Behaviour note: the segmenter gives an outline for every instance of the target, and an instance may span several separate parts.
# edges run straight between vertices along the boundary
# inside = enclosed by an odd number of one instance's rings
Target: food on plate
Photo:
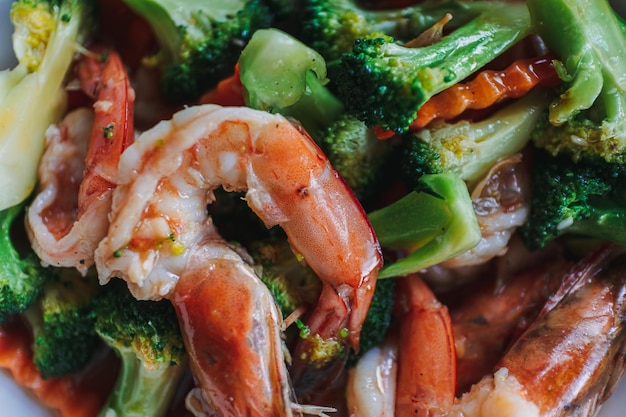
[[[625,211],[623,182],[626,25],[606,0],[394,0],[243,0],[218,2],[145,0],[14,0],[11,9],[17,66],[0,73],[0,240],[0,364],[41,403],[59,416],[412,416],[524,416],[597,415],[624,372]]]

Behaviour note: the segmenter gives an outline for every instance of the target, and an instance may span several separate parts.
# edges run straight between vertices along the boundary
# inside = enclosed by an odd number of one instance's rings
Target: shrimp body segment
[[[453,405],[456,383],[456,353],[451,320],[447,307],[440,303],[430,289],[419,275],[414,274],[399,279],[396,289],[399,299],[398,313],[402,316],[399,332],[398,361],[395,413],[396,417],[413,416],[440,416]]]
[[[84,87],[89,86],[87,93],[94,96],[93,111],[81,107],[69,113],[59,125],[50,127],[47,132],[47,147],[40,163],[39,174],[40,190],[27,212],[27,229],[32,246],[44,264],[62,267],[74,267],[84,275],[94,261],[94,251],[99,243],[106,235],[113,190],[116,186],[118,161],[123,151],[133,139],[133,110],[134,94],[121,59],[114,51],[108,51],[104,62],[90,54],[82,56],[80,62],[79,78]]]
[[[211,416],[214,411],[219,417],[260,416],[292,416],[290,390],[281,337],[281,316],[269,290],[260,280],[250,266],[224,242],[216,240],[204,243],[195,250],[190,260],[190,267],[186,269],[181,277],[172,297],[172,301],[177,311],[194,375],[201,389],[200,401]]]

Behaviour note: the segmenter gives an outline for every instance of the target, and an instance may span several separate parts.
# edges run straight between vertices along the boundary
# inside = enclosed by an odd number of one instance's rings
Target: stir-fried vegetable
[[[623,375],[626,212],[623,187],[626,25],[605,0],[447,1],[263,0],[209,1],[129,0],[15,0],[11,10],[17,67],[0,73],[0,362],[27,386],[70,387],[108,366],[111,372],[98,396],[68,412],[72,389],[59,390],[64,401],[41,400],[69,416],[167,416],[184,407],[196,415],[283,417],[306,415],[430,415],[475,417],[477,408],[505,416],[511,407],[528,417],[578,412],[591,417]],[[5,356],[17,355],[3,332],[23,323],[29,366],[8,365]],[[125,28],[106,21],[109,13],[133,23]],[[71,248],[60,243],[69,230],[76,230]],[[36,207],[39,224],[21,220]],[[569,306],[585,312],[585,326]],[[114,132],[127,132],[120,148]],[[533,371],[557,365],[550,374]],[[467,370],[467,378],[458,378],[459,367]]]

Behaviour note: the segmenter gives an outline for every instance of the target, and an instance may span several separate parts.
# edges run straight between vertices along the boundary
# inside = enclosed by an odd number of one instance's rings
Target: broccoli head
[[[94,330],[94,317],[92,307],[92,301],[99,288],[97,277],[83,277],[73,270],[61,270],[44,285],[42,297],[26,311],[25,315],[33,330],[33,361],[43,378],[47,378],[64,376],[80,370],[85,367],[92,358],[95,351],[99,344],[99,339]]]
[[[339,97],[345,104],[347,111],[370,126],[377,126],[400,133],[406,131],[422,105],[432,96],[470,76],[530,33],[530,19],[525,4],[505,2],[492,2],[491,6],[482,11],[473,19],[431,45],[416,48],[400,45],[393,37],[383,36],[357,40],[351,52],[343,55],[333,71],[333,81]]]
[[[184,373],[186,360],[185,351],[177,317],[173,306],[168,300],[154,301],[139,301],[132,296],[124,282],[120,280],[111,280],[94,300],[95,330],[105,343],[113,349],[121,359],[121,371],[109,400],[101,411],[100,416],[120,415],[150,417],[164,415]]]
[[[243,48],[257,29],[271,26],[273,19],[270,7],[264,0],[233,0],[207,1],[195,0],[182,3],[163,0],[124,0],[131,8],[148,21],[162,49],[156,61],[163,67],[163,76],[161,81],[162,93],[167,100],[176,103],[183,103],[196,100],[200,95],[214,87],[221,80],[231,74],[234,66]],[[275,1],[271,5],[277,7]]]
[[[623,218],[626,207],[624,180],[626,167],[622,164],[609,163],[598,157],[583,158],[575,162],[567,155],[559,155],[555,157],[541,150],[536,150],[533,156],[531,175],[531,200],[529,217],[519,230],[526,245],[533,250],[544,247],[547,243],[564,234],[575,234],[581,236],[626,243],[626,223]]]
[[[262,281],[271,291],[284,317],[286,317],[302,305],[313,305],[317,302],[321,289],[322,283],[312,270],[301,262],[292,251],[290,246],[285,237],[278,236],[255,242],[251,245],[251,253],[255,262],[260,268],[259,274]]]
[[[14,222],[23,213],[24,203],[0,211],[0,324],[10,316],[24,311],[38,299],[42,292],[44,284],[48,281],[51,275],[50,269],[42,267],[39,259],[30,247],[24,248],[24,253],[20,253],[13,242],[28,241],[22,229],[12,227]]]
[[[332,165],[347,183],[359,200],[362,200],[373,195],[381,183],[387,177],[384,173],[384,169],[389,159],[393,154],[393,148],[389,141],[379,140],[372,129],[367,127],[363,122],[344,113],[336,121],[331,124],[321,136],[320,146],[329,159]]]
[[[598,156],[608,162],[624,163],[626,152],[626,80],[623,75],[626,71],[626,58],[623,53],[626,48],[626,24],[614,11],[607,0],[588,2],[584,0],[528,0],[528,4],[533,28],[541,37],[550,51],[560,59],[554,64],[564,85],[563,90],[550,106],[549,113],[533,134],[533,140],[536,146],[544,149],[554,155],[565,153],[576,159]]]

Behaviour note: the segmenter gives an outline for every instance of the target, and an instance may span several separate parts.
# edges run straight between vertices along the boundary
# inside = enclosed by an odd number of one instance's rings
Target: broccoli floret
[[[274,112],[296,119],[327,154],[331,163],[359,197],[363,197],[379,178],[380,169],[390,153],[390,145],[377,140],[372,130],[355,118],[346,114],[344,106],[327,86],[326,65],[324,58],[314,50],[285,32],[275,29],[263,29],[256,32],[244,50],[238,62],[241,80],[244,90],[246,104],[252,108]]]
[[[10,316],[22,312],[35,302],[41,294],[44,285],[51,275],[50,269],[42,267],[38,258],[30,247],[24,248],[23,253],[16,248],[12,242],[22,240],[26,243],[27,239],[24,233],[18,237],[13,225],[16,218],[21,218],[25,203],[0,211],[0,324]]]
[[[447,260],[475,246],[481,239],[481,233],[466,183],[459,177],[451,172],[441,174],[429,174],[421,176],[416,189],[399,200],[381,209],[371,212],[368,216],[382,248],[391,250],[402,255],[396,260],[390,260],[379,272],[379,278],[403,276]]]
[[[369,37],[385,34],[400,40],[407,41],[417,36],[443,18],[446,13],[451,13],[453,17],[453,25],[463,25],[480,11],[489,6],[489,2],[430,1],[422,2],[417,5],[392,9],[379,9],[373,10],[362,7],[359,1],[351,0],[304,0],[303,4],[301,33],[300,38],[308,45],[322,54],[326,60],[332,61],[340,58],[342,54],[351,51],[356,40]]]
[[[346,106],[347,111],[370,126],[379,126],[386,130],[404,132],[415,118],[418,110],[430,97],[459,82],[471,75],[529,34],[531,25],[527,7],[522,3],[492,2],[491,6],[482,11],[473,19],[429,46],[414,48],[399,45],[391,36],[384,36],[357,40],[352,51],[343,55],[333,72],[333,81],[339,97]]]
[[[360,345],[358,353],[351,353],[347,363],[354,365],[363,354],[383,341],[392,322],[392,313],[395,295],[395,288],[396,280],[392,279],[377,280],[376,287],[372,300],[365,319],[360,334]]]
[[[37,177],[37,167],[45,146],[45,131],[51,124],[56,123],[65,111],[67,98],[63,86],[66,74],[80,45],[86,41],[93,27],[92,0],[17,0],[11,5],[10,18],[14,26],[13,47],[19,63],[13,70],[0,71],[0,146],[2,150],[0,160],[0,211],[15,205],[27,198],[34,188]],[[33,98],[37,99],[37,110],[33,113]]]
[[[379,140],[372,129],[367,127],[363,122],[346,114],[342,114],[323,134],[320,141],[320,145],[332,164],[360,201],[374,194],[380,184],[387,177],[383,172],[386,163],[392,155],[393,147],[386,141]]]
[[[541,37],[550,51],[558,57],[555,67],[565,87],[557,99],[551,104],[548,117],[534,132],[533,139],[535,145],[554,154],[567,153],[575,159],[598,156],[609,162],[624,163],[626,151],[626,59],[623,54],[626,49],[626,24],[613,10],[607,0],[589,2],[582,0],[528,0],[528,4],[533,28]]]
[[[521,151],[530,141],[532,130],[547,106],[547,94],[543,91],[534,91],[513,102],[487,118],[477,122],[464,120],[451,124],[444,122],[436,123],[405,138],[403,142],[402,167],[405,179],[411,188],[415,185],[420,175],[449,172],[456,174],[471,186],[485,176],[489,170],[497,161]]]
[[[538,149],[533,156],[531,175],[531,197],[529,217],[519,230],[526,245],[531,249],[540,249],[552,240],[564,234],[573,234],[581,236],[626,243],[626,224],[624,216],[626,212],[626,203],[624,182],[626,165],[609,163],[598,157],[593,158],[583,158],[575,162],[567,155],[559,155],[555,157]]]
[[[131,8],[148,21],[162,49],[156,60],[163,69],[161,88],[164,97],[174,103],[184,103],[196,100],[200,95],[214,87],[221,80],[231,74],[233,68],[243,48],[257,29],[271,26],[273,19],[270,8],[265,0],[231,0],[211,1],[195,0],[182,3],[163,0],[124,0]],[[273,7],[279,2],[272,2]]]
[[[94,300],[95,330],[105,343],[115,351],[121,360],[121,370],[108,402],[100,412],[100,416],[105,417],[113,415],[126,416],[133,415],[145,417],[162,416],[166,413],[170,402],[178,387],[185,370],[186,357],[183,341],[174,307],[168,300],[154,301],[139,301],[132,296],[124,282],[116,279],[108,283]]]
[[[45,284],[41,298],[24,313],[33,330],[33,361],[43,378],[58,377],[68,375],[85,367],[91,359],[99,343],[99,339],[94,330],[94,317],[92,307],[92,301],[99,288],[98,280],[94,277],[83,277],[71,270],[62,270]]]
[[[294,118],[299,121],[308,133],[315,138],[319,138],[319,132],[325,129],[343,113],[344,106],[325,85],[328,83],[325,59],[317,52],[285,32],[273,28],[256,31],[243,51],[238,61],[241,81],[244,88],[244,100],[249,107],[281,114]]]
[[[261,279],[271,291],[284,317],[286,317],[302,305],[313,305],[317,302],[321,289],[321,282],[312,270],[301,262],[292,251],[285,237],[274,237],[265,240],[254,242],[251,246],[251,252],[256,264],[260,266],[259,274]]]

